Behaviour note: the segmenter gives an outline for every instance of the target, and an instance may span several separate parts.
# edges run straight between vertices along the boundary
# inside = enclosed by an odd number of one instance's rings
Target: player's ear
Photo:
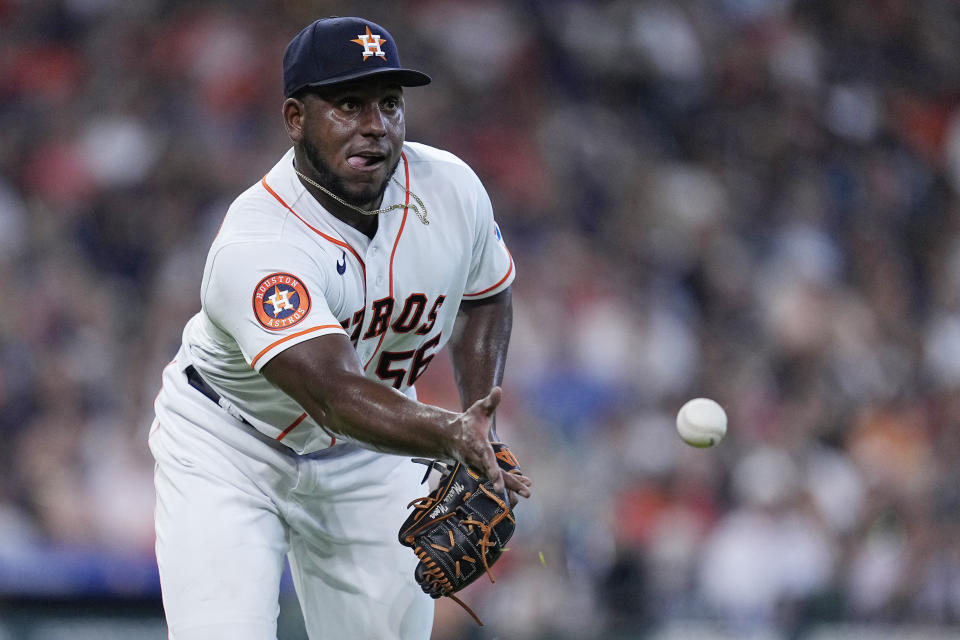
[[[286,98],[282,106],[282,111],[285,125],[288,135],[293,142],[297,143],[301,141],[303,136],[303,119],[305,116],[305,106],[303,102],[295,97]]]

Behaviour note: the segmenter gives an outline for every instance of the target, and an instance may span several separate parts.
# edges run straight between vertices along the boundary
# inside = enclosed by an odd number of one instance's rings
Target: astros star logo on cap
[[[369,57],[374,55],[386,59],[386,53],[381,49],[381,45],[387,42],[386,40],[381,38],[379,34],[373,34],[367,25],[365,34],[358,34],[357,38],[350,41],[362,45],[364,48],[362,55],[365,62]]]

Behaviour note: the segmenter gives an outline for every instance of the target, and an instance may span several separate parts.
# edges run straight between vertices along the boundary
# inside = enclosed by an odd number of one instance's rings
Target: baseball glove
[[[516,523],[506,495],[494,493],[492,481],[481,482],[480,477],[463,464],[414,459],[429,466],[424,482],[433,468],[443,472],[439,486],[428,495],[410,502],[414,509],[399,530],[399,543],[412,548],[420,560],[415,570],[415,577],[424,592],[434,598],[448,596],[457,602],[482,626],[481,622],[469,607],[453,595],[485,573],[495,582],[490,568],[497,561],[515,529]],[[509,473],[519,474],[520,470],[515,455],[502,443],[492,443],[500,468]]]

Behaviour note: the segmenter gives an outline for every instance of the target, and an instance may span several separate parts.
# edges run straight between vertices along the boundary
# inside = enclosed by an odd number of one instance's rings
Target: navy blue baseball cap
[[[287,46],[283,61],[283,74],[284,96],[289,97],[305,87],[327,86],[370,76],[388,76],[403,86],[421,86],[429,83],[432,79],[424,73],[402,67],[394,39],[383,27],[365,19],[353,17],[330,17],[316,21],[301,31]]]

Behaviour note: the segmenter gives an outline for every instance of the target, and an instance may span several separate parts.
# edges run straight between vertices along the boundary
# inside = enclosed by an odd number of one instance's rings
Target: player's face
[[[321,89],[304,97],[305,110],[300,144],[316,180],[329,190],[356,206],[377,206],[390,178],[398,163],[405,135],[402,88],[397,85],[390,85],[370,80]]]

